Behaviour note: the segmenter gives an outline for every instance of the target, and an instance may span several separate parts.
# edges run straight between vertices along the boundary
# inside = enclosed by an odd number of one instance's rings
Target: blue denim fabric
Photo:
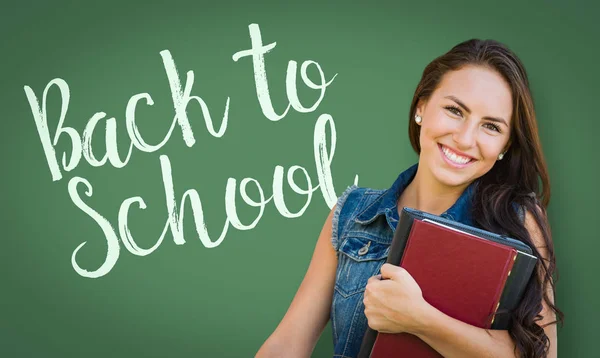
[[[354,186],[348,187],[339,198],[332,222],[332,243],[337,252],[338,260],[334,292],[330,316],[332,324],[334,348],[334,357],[357,357],[363,337],[368,325],[364,312],[363,293],[368,279],[372,276],[379,274],[381,266],[385,263],[394,232],[398,221],[397,199],[414,177],[418,168],[418,163],[401,173],[391,187],[386,190],[376,190]],[[442,216],[469,225],[473,225],[471,214],[471,201],[475,184],[471,184],[456,201]]]

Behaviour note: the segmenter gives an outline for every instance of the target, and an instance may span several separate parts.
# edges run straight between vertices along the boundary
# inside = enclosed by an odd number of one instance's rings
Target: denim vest
[[[368,326],[366,317],[364,313],[363,294],[367,281],[370,277],[378,274],[388,255],[389,249],[398,220],[397,199],[414,177],[418,168],[418,163],[401,173],[391,187],[386,190],[376,190],[354,186],[348,187],[338,199],[332,222],[332,243],[337,253],[338,261],[333,299],[330,314],[332,325],[334,348],[334,358],[357,357],[365,331]],[[466,189],[452,206],[440,216],[469,225],[474,225],[471,216],[471,202],[475,184],[473,183]]]

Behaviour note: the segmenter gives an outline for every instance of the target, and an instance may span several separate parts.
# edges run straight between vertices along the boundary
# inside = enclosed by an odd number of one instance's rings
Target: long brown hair
[[[539,227],[548,253],[548,261],[538,259],[536,272],[529,281],[522,300],[516,309],[508,313],[512,319],[508,332],[516,344],[515,349],[524,357],[546,357],[549,349],[549,340],[544,331],[536,322],[542,320],[542,298],[557,316],[557,320],[550,324],[563,323],[564,315],[551,301],[545,288],[550,285],[553,293],[558,275],[552,239],[546,213],[550,198],[549,177],[539,138],[534,105],[525,68],[516,55],[504,45],[496,41],[473,39],[459,44],[443,55],[433,60],[425,69],[415,92],[409,112],[409,136],[413,149],[420,154],[419,136],[421,127],[413,120],[418,102],[429,98],[447,72],[457,70],[467,65],[483,66],[499,73],[508,83],[512,93],[513,108],[509,146],[503,160],[497,161],[490,171],[478,179],[473,200],[473,219],[478,226],[493,232],[509,235],[529,245],[537,257],[541,257],[516,210],[515,205],[529,212]]]

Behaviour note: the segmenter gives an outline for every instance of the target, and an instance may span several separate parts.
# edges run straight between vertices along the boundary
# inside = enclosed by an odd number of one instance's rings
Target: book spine
[[[537,260],[537,259],[518,252],[518,256],[512,269],[512,273],[507,280],[504,291],[501,297],[500,306],[501,313],[497,314],[492,329],[500,330],[504,330],[508,329],[511,323],[511,317],[512,313],[519,303],[530,279]]]
[[[508,272],[507,273],[503,280],[501,285],[498,289],[496,295],[496,300],[495,298],[496,303],[494,311],[494,315],[491,320],[491,322],[486,326],[490,328],[493,324],[495,319],[496,313],[500,305],[501,296],[507,281],[512,272],[512,269],[518,255],[515,249],[511,249],[513,256],[511,261],[510,259],[507,263]]]

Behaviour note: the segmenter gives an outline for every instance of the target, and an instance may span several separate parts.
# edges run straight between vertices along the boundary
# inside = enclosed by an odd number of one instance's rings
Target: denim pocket
[[[335,288],[342,296],[346,297],[364,291],[368,279],[376,274],[385,262],[389,251],[390,243],[382,243],[367,234],[357,234],[346,237],[339,248],[338,265]]]

